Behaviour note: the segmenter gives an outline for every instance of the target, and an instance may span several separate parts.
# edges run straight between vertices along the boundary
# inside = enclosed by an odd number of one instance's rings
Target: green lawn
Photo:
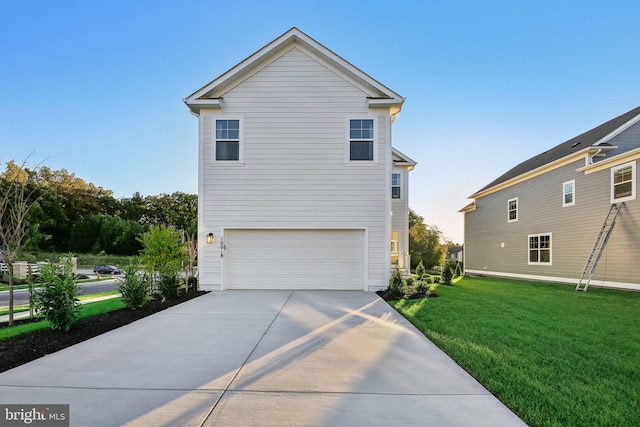
[[[640,426],[640,293],[590,288],[587,293],[574,291],[574,286],[493,278],[464,278],[453,286],[438,286],[439,298],[392,302],[394,307],[531,426]]]
[[[110,299],[81,305],[80,318],[90,317],[99,314],[119,309],[125,307],[120,297],[116,297]],[[0,329],[0,341],[23,334],[32,332],[50,327],[50,323],[44,320],[27,324],[9,327]]]

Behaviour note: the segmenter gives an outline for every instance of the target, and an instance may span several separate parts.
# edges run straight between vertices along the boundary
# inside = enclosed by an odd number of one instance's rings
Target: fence
[[[25,279],[29,275],[29,271],[33,276],[39,275],[40,266],[48,262],[43,262],[29,263],[21,261],[13,263],[14,271],[14,277],[21,279]],[[0,271],[4,274],[8,274],[9,270],[8,266],[4,263],[0,261]],[[77,268],[77,258],[72,258],[73,272],[75,275]]]

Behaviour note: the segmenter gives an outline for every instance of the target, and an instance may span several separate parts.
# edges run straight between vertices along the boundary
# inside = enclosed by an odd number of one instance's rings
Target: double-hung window
[[[636,174],[635,170],[636,162],[632,162],[617,166],[611,169],[611,203],[621,202],[629,200],[634,200],[636,197]]]
[[[562,206],[564,207],[571,206],[575,205],[575,179],[570,181],[564,182],[562,186],[563,190],[563,202]]]
[[[508,201],[508,216],[507,218],[509,223],[512,222],[516,222],[518,219],[518,198],[514,198],[509,200]]]
[[[528,251],[528,264],[533,265],[552,265],[552,236],[550,232],[545,234],[528,235],[529,244]]]
[[[236,119],[216,119],[215,140],[215,161],[240,161],[240,120]]]
[[[401,197],[401,174],[397,173],[393,173],[392,175],[391,184],[391,188],[392,198],[395,199],[400,199]]]
[[[374,140],[374,123],[373,119],[349,119],[349,161],[374,161],[374,151],[375,147]]]

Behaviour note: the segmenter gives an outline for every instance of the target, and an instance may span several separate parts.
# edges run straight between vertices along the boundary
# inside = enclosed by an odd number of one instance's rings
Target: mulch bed
[[[200,292],[184,294],[177,298],[163,302],[159,299],[150,300],[144,307],[134,310],[125,308],[87,318],[81,319],[67,332],[50,329],[46,329],[8,339],[0,342],[0,373],[76,344],[158,312],[205,294],[205,290]],[[17,325],[32,322],[29,320],[18,320],[13,323]],[[0,329],[8,326],[3,324]]]
[[[404,299],[414,299],[433,298],[438,297],[438,294],[429,292],[426,295],[421,293],[416,292],[412,292],[407,295]],[[380,296],[383,300],[388,301],[393,301],[394,299],[390,297],[390,294],[388,290],[380,290],[376,292],[378,296]]]

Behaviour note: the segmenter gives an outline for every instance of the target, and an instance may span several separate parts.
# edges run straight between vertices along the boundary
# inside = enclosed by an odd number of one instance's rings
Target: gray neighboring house
[[[640,290],[640,204],[637,199],[637,162],[640,157],[640,106],[632,110],[521,163],[470,196],[473,201],[461,210],[464,214],[465,240],[464,261],[465,273],[573,283],[577,283],[587,259],[612,204],[624,203],[590,285]]]

